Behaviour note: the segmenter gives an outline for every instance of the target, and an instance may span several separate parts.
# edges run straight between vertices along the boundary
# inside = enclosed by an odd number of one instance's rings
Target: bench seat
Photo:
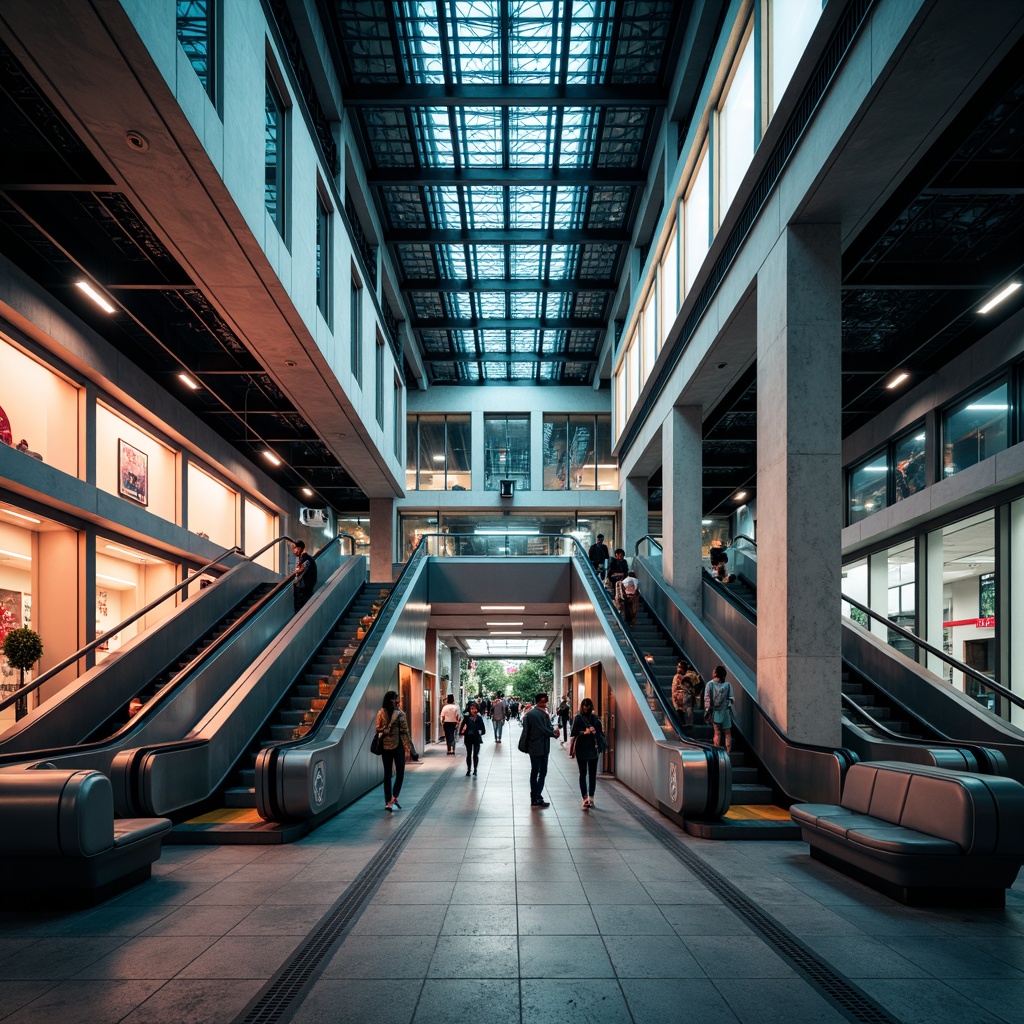
[[[1024,860],[1024,786],[1011,779],[895,762],[870,762],[853,765],[847,774],[840,805],[795,804],[790,813],[815,857],[907,903],[930,904],[982,903],[999,906],[1005,902],[1005,889],[1012,885]]]

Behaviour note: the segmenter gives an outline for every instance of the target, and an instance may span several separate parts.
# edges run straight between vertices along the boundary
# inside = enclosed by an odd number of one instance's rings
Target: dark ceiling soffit
[[[584,292],[617,292],[620,282],[609,279],[561,279],[523,278],[508,280],[498,279],[436,278],[409,278],[401,286],[401,292],[444,292],[459,293],[468,291],[485,292],[489,291],[514,293],[536,291],[567,293]]]
[[[375,168],[366,175],[370,186],[489,185],[548,185],[573,186],[615,185],[637,187],[646,187],[648,177],[635,168],[595,168],[587,166],[563,167],[548,169],[531,167],[497,168],[478,167],[470,168],[419,168],[409,167]]]
[[[667,102],[663,92],[648,85],[491,85],[483,84],[461,85],[411,85],[376,84],[347,89],[342,99],[346,107],[407,107],[412,106],[445,107],[485,106],[490,107],[620,107],[629,106],[664,107]]]

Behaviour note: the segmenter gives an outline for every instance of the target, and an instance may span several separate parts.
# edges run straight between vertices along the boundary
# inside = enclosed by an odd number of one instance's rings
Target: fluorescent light
[[[712,520],[704,519],[702,519],[702,525],[710,525],[714,522]]]
[[[87,295],[101,308],[106,312],[111,314],[117,311],[115,307],[92,285],[87,281],[81,280],[76,282],[76,286]]]
[[[743,501],[747,496],[747,492],[741,491],[735,495],[733,500],[738,501]]]
[[[905,372],[900,372],[887,386],[886,384],[887,389],[894,389],[908,379],[909,374]]]
[[[491,630],[488,635],[495,636],[521,636],[523,631],[499,631]]]
[[[966,407],[966,411],[1005,411],[1009,408],[1007,404],[973,404]]]
[[[520,626],[524,625],[524,622],[520,621],[499,622],[495,621],[496,622],[486,622],[486,626]]]
[[[443,463],[445,460],[445,456],[442,454],[437,454],[432,457],[435,463]]]
[[[30,516],[7,509],[0,509],[0,512],[7,515],[28,521],[36,524],[40,524],[42,520]]]
[[[525,605],[486,605],[488,606],[481,605],[481,611],[525,611]]]
[[[0,556],[4,556],[22,560],[30,561],[32,557],[7,550],[0,549]]]
[[[499,529],[481,528],[476,528],[474,533],[481,536],[530,535],[539,535],[539,528]]]
[[[96,574],[97,579],[102,579],[132,587],[138,586],[135,582],[99,573]]]
[[[302,495],[308,498],[314,497],[314,493],[312,489],[308,487],[302,487],[301,490]]]
[[[862,471],[865,472],[884,473],[888,471],[888,466],[877,466],[873,465],[864,467]]]
[[[985,314],[998,304],[1002,302],[1021,287],[1020,282],[1011,282],[985,303],[978,311],[979,314]]]
[[[110,544],[106,544],[105,549],[110,551],[117,552],[121,554],[127,555],[133,558],[139,559],[143,562],[147,561],[145,557],[135,552],[120,548]]]
[[[187,374],[182,372],[178,374],[179,380],[189,388],[193,390],[198,390],[200,386],[199,383]]]
[[[919,441],[923,441],[926,439],[926,435],[927,434],[923,433],[915,436],[912,440]]]
[[[281,465],[281,460],[274,453],[269,450],[264,450],[262,453],[263,457],[273,465],[277,466]]]

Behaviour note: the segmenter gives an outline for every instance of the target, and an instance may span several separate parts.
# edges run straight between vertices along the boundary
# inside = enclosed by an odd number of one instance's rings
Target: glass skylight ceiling
[[[592,384],[611,315],[610,301],[625,267],[639,195],[646,176],[687,5],[670,2],[559,0],[441,0],[437,2],[336,0],[331,4],[345,100],[362,135],[369,180],[432,383],[503,382]]]

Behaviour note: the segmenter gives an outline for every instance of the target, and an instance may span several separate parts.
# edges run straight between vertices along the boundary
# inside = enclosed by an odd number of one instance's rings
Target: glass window
[[[176,28],[178,41],[205,90],[212,101],[216,102],[215,87],[215,20],[212,0],[176,0]]]
[[[384,341],[378,332],[376,340],[375,353],[375,417],[379,426],[383,428],[384,419]]]
[[[706,147],[699,158],[684,205],[684,294],[688,294],[699,271],[709,248],[710,240],[710,202],[707,151]]]
[[[392,424],[394,452],[396,459],[401,459],[401,445],[402,401],[403,386],[397,375],[394,379],[393,406],[393,420]]]
[[[615,376],[615,394],[616,428],[617,435],[622,433],[627,418],[626,407],[626,363],[625,357]]]
[[[544,490],[582,490],[617,489],[616,467],[611,458],[611,423],[608,415],[572,415],[546,414],[543,422]]]
[[[436,414],[409,417],[407,443],[407,488],[423,490],[468,490],[471,484],[470,419],[469,414],[451,415]]]
[[[1008,386],[1006,380],[987,391],[977,393],[943,416],[943,472],[945,476],[952,475],[1002,451],[1007,447],[1009,418]]]
[[[268,73],[266,81],[265,134],[265,206],[283,238],[285,230],[285,108],[275,83]]]
[[[616,461],[612,456],[612,443],[611,420],[610,416],[597,416],[596,431],[597,489],[617,491],[619,487]]]
[[[882,453],[852,469],[849,476],[849,523],[855,523],[877,511],[886,507],[888,470],[886,454]]]
[[[893,446],[894,486],[894,500],[900,501],[922,489],[926,483],[926,434],[923,425],[896,441]]]
[[[530,491],[530,415],[510,415],[496,414],[484,416],[485,490],[496,491],[500,489],[500,481],[510,479],[514,481],[515,490]]]
[[[543,486],[544,490],[564,490],[569,487],[568,476],[568,418],[560,415],[545,415],[543,423]]]
[[[660,323],[660,340],[662,344],[675,319],[679,306],[679,273],[677,244],[678,240],[678,233],[674,228],[670,234],[662,259],[660,281],[661,310]]]
[[[719,113],[719,199],[718,210],[720,223],[725,216],[753,156],[755,135],[754,72],[754,47],[750,45],[748,32],[748,38],[735,65],[734,77]]]
[[[646,300],[642,316],[643,342],[643,379],[646,380],[650,376],[657,358],[659,347],[657,316],[657,291],[656,286],[651,288]]]
[[[331,221],[330,212],[319,191],[316,202],[316,251],[315,255],[316,291],[317,305],[326,320],[330,323],[331,244]]]
[[[628,385],[628,407],[631,411],[637,405],[640,389],[640,358],[641,346],[636,331],[630,341],[627,353]]]
[[[356,382],[361,384],[362,376],[362,287],[357,278],[353,277],[352,281],[350,299],[351,362],[351,370]]]
[[[409,416],[407,419],[406,440],[406,490],[418,490],[417,473],[417,467],[419,463],[419,454],[418,445],[419,431],[418,427],[419,421],[417,416]]]
[[[770,32],[769,75],[770,84],[769,113],[773,115],[817,23],[823,6],[822,0],[770,0],[769,17]]]

